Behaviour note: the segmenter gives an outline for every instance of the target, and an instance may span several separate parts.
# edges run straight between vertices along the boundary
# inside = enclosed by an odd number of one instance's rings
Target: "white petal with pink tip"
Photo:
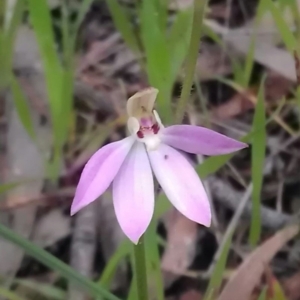
[[[161,144],[157,151],[151,151],[148,153],[153,171],[157,179],[166,195],[175,207],[184,215],[191,220],[206,226],[210,226],[211,220],[211,212],[208,198],[202,183],[192,166],[183,155],[176,150],[167,145]]]
[[[123,231],[133,243],[137,243],[142,234],[145,232],[151,220],[154,209],[154,190],[153,177],[149,160],[143,143],[135,143],[113,182],[113,199],[116,216],[119,223]]]

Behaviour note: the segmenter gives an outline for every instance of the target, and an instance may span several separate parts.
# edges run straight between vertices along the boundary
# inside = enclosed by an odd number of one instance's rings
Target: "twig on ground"
[[[226,207],[234,211],[238,207],[243,196],[243,192],[238,191],[222,180],[216,176],[210,176],[208,179],[213,197],[217,201]],[[282,213],[276,211],[261,205],[261,212],[262,226],[268,229],[275,230],[279,229],[292,220],[292,216]],[[247,218],[251,218],[252,207],[252,203],[248,202],[245,207],[242,215]]]

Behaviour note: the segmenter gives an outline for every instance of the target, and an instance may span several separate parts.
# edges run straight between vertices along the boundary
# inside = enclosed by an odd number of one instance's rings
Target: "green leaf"
[[[29,255],[33,257],[44,265],[51,269],[56,271],[63,277],[71,281],[87,291],[87,292],[96,297],[100,297],[101,296],[108,300],[121,300],[104,289],[98,284],[91,281],[87,278],[78,273],[70,267],[62,262],[58,259],[44,250],[38,247],[29,241],[20,236],[8,228],[1,224],[0,225],[0,236],[15,244],[21,248]]]
[[[212,274],[204,299],[205,300],[210,300],[215,299],[216,295],[220,288],[222,283],[223,278],[223,274],[226,269],[226,265],[229,252],[232,240],[233,232],[229,234],[227,239],[224,244],[221,255],[216,263],[215,267]]]
[[[18,115],[23,126],[26,130],[29,136],[33,139],[35,139],[35,135],[34,126],[32,121],[30,109],[26,99],[24,95],[14,74],[12,74],[11,81],[11,89],[13,97],[14,104],[16,108]]]
[[[250,242],[254,247],[260,239],[261,227],[261,217],[260,213],[261,199],[261,191],[263,180],[263,170],[266,151],[266,139],[267,135],[266,130],[266,126],[261,125],[266,123],[266,118],[264,98],[264,80],[262,80],[259,92],[258,94],[256,107],[253,122],[252,130],[254,133],[252,139],[252,152],[251,150],[252,158],[252,179],[253,183],[252,202],[252,212],[251,219],[250,238]]]
[[[134,33],[134,30],[129,19],[124,10],[117,0],[106,0],[108,6],[113,19],[115,25],[118,30],[121,34],[124,40],[129,47],[133,50],[139,52],[139,44],[137,39]]]

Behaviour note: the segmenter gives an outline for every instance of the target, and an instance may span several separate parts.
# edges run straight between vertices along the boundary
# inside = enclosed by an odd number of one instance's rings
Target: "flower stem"
[[[146,266],[145,253],[144,242],[144,238],[143,235],[140,239],[138,244],[134,246],[134,258],[135,276],[137,288],[138,299],[141,300],[148,300],[147,276]]]

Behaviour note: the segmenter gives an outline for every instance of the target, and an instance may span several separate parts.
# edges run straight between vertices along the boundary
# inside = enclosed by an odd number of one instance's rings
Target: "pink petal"
[[[123,231],[133,243],[137,244],[139,239],[148,227],[152,217],[154,209],[154,188],[153,177],[148,157],[143,143],[136,143],[133,147],[113,182],[113,199],[116,216],[119,223]]]
[[[155,151],[150,151],[148,154],[153,171],[157,179],[166,195],[175,207],[184,215],[191,220],[206,226],[210,226],[211,220],[211,214],[209,202],[205,191],[199,177],[191,165],[183,155],[176,150],[167,145],[161,144],[159,149]]]
[[[99,149],[90,159],[85,166],[81,175],[81,177],[77,187],[75,195],[71,208],[71,215],[73,215],[85,206],[89,204],[96,199],[102,194],[104,193],[111,183],[119,170],[127,155],[132,147],[134,140],[131,136],[120,141],[111,143]]]
[[[221,134],[209,129],[203,127],[188,125],[175,125],[166,128],[162,130],[162,134],[161,138],[163,142],[173,147],[184,151],[190,153],[200,154],[207,155],[218,155],[231,153],[249,146],[246,144],[238,141]]]

